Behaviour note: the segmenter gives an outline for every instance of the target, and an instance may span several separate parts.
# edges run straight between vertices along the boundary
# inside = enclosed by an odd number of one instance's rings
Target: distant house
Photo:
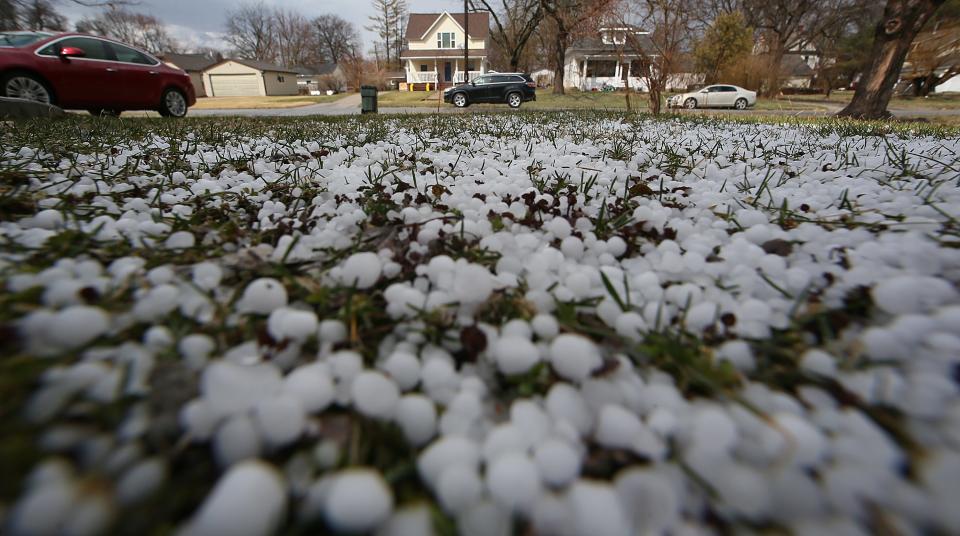
[[[293,69],[297,74],[297,83],[301,93],[314,94],[324,93],[328,90],[332,90],[336,92],[341,92],[346,90],[346,77],[341,67],[335,63],[326,63],[318,65],[296,67]]]
[[[605,87],[621,88],[625,86],[624,73],[630,88],[643,91],[647,89],[646,82],[637,74],[641,72],[640,60],[642,56],[634,49],[636,46],[649,47],[649,32],[632,26],[622,27],[602,27],[598,35],[576,41],[568,50],[565,58],[564,75],[564,87],[575,88],[585,91],[599,90]]]
[[[784,57],[781,63],[780,71],[781,87],[795,89],[808,89],[812,87],[812,81],[815,74],[814,67],[816,63],[812,66],[809,58],[802,55],[787,53]]]
[[[404,63],[407,84],[414,89],[425,89],[426,85],[447,87],[464,81],[467,70],[471,79],[487,71],[488,40],[489,34],[489,12],[469,13],[469,63],[464,66],[464,15],[460,13],[445,13],[413,13],[409,15],[406,33],[406,49],[401,52],[401,58]]]
[[[170,53],[159,58],[165,63],[174,67],[179,68],[188,73],[189,75],[197,97],[203,97],[207,96],[203,81],[203,71],[219,61],[204,54],[176,54]]]
[[[298,94],[297,72],[295,70],[267,63],[248,60],[234,59],[227,59],[207,67],[203,72],[203,82],[206,95],[213,97],[236,96],[289,96]]]

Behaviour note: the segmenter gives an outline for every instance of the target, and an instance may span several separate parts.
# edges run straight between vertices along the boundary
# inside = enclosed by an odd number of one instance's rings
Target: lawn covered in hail
[[[0,138],[0,518],[8,534],[172,533],[194,535],[294,533],[621,535],[752,532],[801,534],[950,533],[960,526],[960,224],[960,144],[955,132],[841,123],[769,124],[558,113],[321,119],[92,120],[7,124]]]

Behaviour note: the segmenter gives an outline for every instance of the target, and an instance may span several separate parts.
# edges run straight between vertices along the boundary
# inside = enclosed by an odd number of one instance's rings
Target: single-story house
[[[447,87],[464,82],[467,77],[471,80],[488,71],[489,12],[470,13],[465,20],[463,13],[444,13],[409,13],[405,36],[406,48],[400,54],[406,73],[405,77],[408,87],[418,90],[429,88]],[[468,61],[465,61],[463,43],[468,43]],[[465,25],[469,26],[469,36],[465,34]]]
[[[173,67],[178,68],[184,71],[189,75],[197,97],[203,97],[207,96],[203,81],[203,71],[218,62],[218,59],[212,58],[208,55],[204,54],[179,54],[169,53],[159,58],[165,63]]]
[[[341,66],[335,63],[324,63],[324,64],[295,67],[293,70],[297,73],[296,77],[298,86],[302,93],[315,94],[325,93],[328,89],[337,92],[341,92],[346,90],[346,77]]]
[[[646,82],[639,76],[641,55],[633,48],[637,46],[649,49],[649,33],[634,27],[602,27],[598,36],[585,38],[577,41],[568,50],[565,58],[564,75],[564,86],[585,91],[599,90],[605,87],[623,88],[625,84],[624,79],[624,70],[630,88],[646,92]]]
[[[213,97],[236,96],[289,96],[298,95],[297,72],[292,69],[257,61],[237,59],[226,59],[211,66],[203,71],[203,81],[206,95]]]
[[[810,64],[810,60],[803,56],[789,53],[784,56],[780,69],[781,87],[785,88],[804,89],[812,88],[812,80],[815,74],[814,68]]]

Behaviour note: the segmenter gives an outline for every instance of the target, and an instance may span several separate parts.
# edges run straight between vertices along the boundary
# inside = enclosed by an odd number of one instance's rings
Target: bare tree
[[[81,19],[76,25],[77,31],[110,37],[133,45],[153,54],[157,54],[178,50],[179,46],[176,42],[167,32],[164,25],[160,20],[153,16],[141,13],[137,13],[121,8],[109,8],[95,17]]]
[[[509,62],[509,71],[514,72],[518,71],[521,58],[531,38],[543,19],[543,10],[540,0],[474,0],[470,0],[470,8],[474,11],[484,10],[490,12],[494,25],[494,31],[490,34],[494,45],[502,49]]]
[[[357,55],[359,50],[359,35],[354,25],[338,15],[326,14],[318,17],[313,20],[319,52],[325,61],[339,63],[350,57]]]
[[[916,36],[945,0],[888,0],[882,18],[876,25],[870,65],[858,84],[852,102],[837,115],[848,117],[867,119],[876,119],[890,117],[887,107],[911,44]]]
[[[275,22],[273,10],[261,1],[256,3],[247,3],[228,13],[226,24],[226,31],[225,40],[240,58],[253,60],[273,62],[277,60],[277,44]]]
[[[405,0],[373,0],[372,3],[375,14],[367,18],[372,22],[364,28],[377,34],[380,40],[376,49],[383,51],[385,63],[388,69],[399,62],[399,54],[402,43],[402,27],[407,14],[407,5]]]
[[[552,35],[553,39],[551,55],[551,60],[554,70],[554,94],[564,94],[564,76],[566,52],[572,40],[578,35],[590,31],[596,23],[605,15],[606,9],[613,4],[613,0],[540,0],[541,7],[552,24]]]
[[[315,45],[315,26],[303,16],[295,11],[277,8],[274,12],[273,17],[277,58],[280,64],[286,66],[292,66],[309,65],[317,63],[322,59]]]
[[[910,81],[909,91],[918,96],[928,96],[942,82],[960,74],[960,24],[950,21],[953,23],[939,23],[919,34],[915,39],[905,61],[905,73],[903,77]]]
[[[49,0],[20,0],[19,12],[23,27],[35,30],[41,30],[62,31],[66,29],[67,21],[65,17],[58,12]]]

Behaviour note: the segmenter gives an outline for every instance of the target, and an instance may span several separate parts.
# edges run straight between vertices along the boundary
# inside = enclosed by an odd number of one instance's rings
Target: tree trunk
[[[567,32],[563,29],[558,29],[554,46],[554,83],[553,94],[560,95],[564,95],[565,91],[564,86],[565,54],[567,46]]]
[[[877,24],[869,69],[862,76],[851,103],[836,115],[843,117],[850,117],[860,119],[881,119],[891,116],[886,108],[891,98],[903,64],[912,42],[927,21],[946,0],[888,0],[882,20]]]
[[[769,97],[775,97],[779,93],[780,87],[780,70],[785,52],[785,46],[779,39],[769,52],[769,60],[766,85],[762,96]]]

